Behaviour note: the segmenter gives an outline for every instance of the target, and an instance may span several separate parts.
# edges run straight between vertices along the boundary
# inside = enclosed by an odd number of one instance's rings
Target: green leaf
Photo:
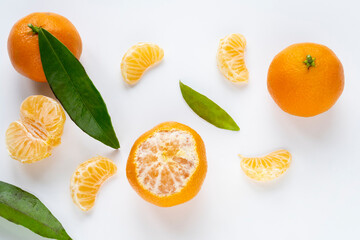
[[[112,125],[111,120],[106,105],[98,91],[88,76],[85,70],[76,57],[72,54],[70,50],[48,31],[42,28],[36,28],[39,39],[40,54],[43,68],[48,82],[54,94],[76,125],[86,133],[92,137],[111,147],[116,149],[120,147],[119,143]]]
[[[210,99],[194,90],[180,81],[179,83],[182,95],[184,99],[191,109],[198,115],[205,120],[219,128],[236,131],[239,131],[240,129],[236,123],[228,113],[226,112],[219,106]]]
[[[71,239],[61,224],[52,214],[40,200],[33,195],[13,185],[0,181],[0,216],[16,224],[22,225],[41,236],[54,239],[63,240],[71,240]]]

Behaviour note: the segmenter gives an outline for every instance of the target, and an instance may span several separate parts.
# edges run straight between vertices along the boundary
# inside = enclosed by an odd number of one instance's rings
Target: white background
[[[359,6],[356,1],[213,1],[100,1],[0,0],[0,115],[0,180],[14,184],[38,196],[62,223],[70,236],[77,240],[154,239],[284,239],[288,240],[307,239],[360,239],[360,160],[359,156],[360,110],[360,61]],[[68,117],[66,123],[61,145],[54,150],[51,157],[30,165],[24,165],[10,158],[6,151],[4,137],[8,125],[19,118],[19,106],[26,97],[37,93],[53,97],[47,84],[34,82],[18,74],[12,67],[7,54],[7,38],[13,24],[25,15],[37,11],[52,11],[67,17],[77,27],[83,42],[82,63],[107,104],[121,147],[116,151],[87,136]],[[170,208],[162,208],[149,204],[138,196],[128,183],[125,173],[127,157],[133,143],[141,134],[160,123],[169,120],[178,121],[195,129],[202,137],[206,145],[208,161],[208,173],[200,193],[190,202]],[[302,118],[289,115],[280,110],[268,93],[266,85],[267,70],[272,58],[289,44],[308,41],[324,44],[331,48],[342,61],[345,71],[345,89],[338,102],[330,111],[312,118]],[[70,177],[80,163],[97,155],[102,155],[113,159],[118,166],[118,174],[103,186],[99,193],[95,207],[88,213],[81,212],[72,202],[69,190]],[[250,72],[249,84],[241,87],[229,83],[217,69],[215,56],[220,38],[237,31],[247,38],[246,62]],[[243,174],[237,154],[261,155],[280,148],[285,148],[293,154],[293,162],[287,174],[278,180],[268,184],[261,184],[250,181]],[[120,71],[120,62],[127,49],[139,41],[155,42],[165,50],[164,61],[146,74],[136,86],[130,87],[123,82]],[[216,128],[195,115],[182,99],[178,84],[179,79],[209,97],[225,109],[237,122],[242,130],[233,132]],[[0,218],[0,240],[33,240],[41,238],[28,230]]]

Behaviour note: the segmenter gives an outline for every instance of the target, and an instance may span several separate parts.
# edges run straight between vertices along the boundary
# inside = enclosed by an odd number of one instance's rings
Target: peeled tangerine
[[[152,43],[138,43],[130,48],[126,53],[123,58],[121,64],[121,69],[122,75],[125,81],[129,84],[134,84],[138,82],[146,70],[158,63],[163,59],[164,53],[163,49],[157,45]]]
[[[204,143],[199,135],[194,130],[187,126],[176,122],[164,122],[145,133],[137,139],[132,148],[129,156],[126,169],[127,177],[131,185],[140,196],[147,201],[158,206],[164,207],[168,207],[183,203],[193,198],[199,191],[205,178],[207,170],[207,163]]]
[[[101,186],[106,180],[112,176],[117,172],[117,168],[114,162],[110,159],[103,157],[99,156],[90,159],[84,163],[80,164],[74,173],[71,179],[70,189],[72,198],[74,202],[81,210],[86,211],[90,210],[94,206],[96,197],[99,190]]]
[[[11,157],[23,163],[32,163],[43,159],[51,155],[51,152],[54,147],[60,144],[66,117],[64,112],[60,104],[51,98],[39,95],[31,96],[25,99],[21,105],[20,110],[20,120],[11,123],[6,132],[6,143],[8,151]]]
[[[231,34],[220,40],[220,42],[217,53],[217,63],[220,70],[226,78],[232,82],[237,83],[244,82],[245,84],[248,80],[249,76],[248,68],[247,70],[245,63],[245,58],[244,53],[246,45],[246,40],[244,36],[240,34],[236,33],[235,34]]]
[[[290,165],[291,161],[291,155],[288,151],[284,150],[279,150],[271,153],[262,157],[252,157],[250,158],[239,155],[241,158],[241,167],[247,176],[252,179],[258,181],[268,181],[277,178],[283,174],[287,171]]]

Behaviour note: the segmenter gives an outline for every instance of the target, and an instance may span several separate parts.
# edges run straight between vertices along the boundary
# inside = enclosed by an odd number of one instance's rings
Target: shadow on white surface
[[[154,226],[154,221],[158,226],[165,227],[170,236],[177,235],[183,235],[187,233],[193,229],[194,225],[201,217],[204,213],[204,205],[202,204],[205,199],[203,199],[198,195],[186,203],[171,207],[164,208],[156,206],[146,202],[139,202],[141,201],[146,201],[141,199],[137,202],[136,208],[133,212],[137,214],[137,222],[145,229],[149,228],[150,225]],[[152,229],[148,229],[147,231],[152,232]]]
[[[257,191],[260,193],[264,193],[268,192],[271,194],[275,191],[284,188],[288,183],[290,176],[288,176],[292,173],[288,173],[291,171],[292,165],[293,164],[291,164],[289,169],[281,176],[277,178],[270,181],[264,182],[257,181],[253,180],[248,177],[243,173],[241,175],[241,181],[245,181],[252,190]]]
[[[312,117],[303,117],[293,116],[287,113],[282,111],[277,105],[276,107],[277,109],[271,112],[275,121],[282,126],[283,130],[295,135],[292,136],[296,136],[299,134],[309,138],[316,139],[320,139],[324,138],[328,134],[332,132],[328,130],[331,130],[334,124],[336,116],[336,109],[332,109],[326,112],[316,116]]]
[[[20,92],[21,97],[22,95],[23,100],[29,96],[32,95],[42,95],[47,96],[51,98],[56,99],[48,83],[44,82],[36,82],[28,78],[21,75],[16,72],[16,73],[13,74],[13,77],[12,81],[16,82],[17,86],[17,90],[18,88]]]
[[[53,93],[48,83],[43,83],[33,82],[32,86],[31,84],[32,90],[32,91],[36,93],[38,95],[42,95],[47,96],[51,98],[56,99],[56,98]]]
[[[240,82],[238,83],[232,82],[225,77],[221,72],[218,68],[218,70],[217,73],[219,80],[220,78],[223,83],[224,81],[224,86],[226,87],[228,91],[240,90],[244,90],[248,88],[249,82]],[[248,80],[251,81],[251,79]],[[216,66],[214,67],[216,67],[219,68]]]
[[[110,153],[106,154],[106,158],[107,157],[115,162],[117,165],[120,164],[120,160],[116,160],[119,159],[121,159],[121,153],[120,149],[113,149],[115,150],[111,150]],[[119,167],[118,165],[117,167]]]
[[[11,160],[16,162],[13,165],[12,172],[13,170],[14,177],[19,179],[23,177],[23,175],[25,175],[33,180],[39,181],[39,182],[43,181],[43,176],[47,174],[53,167],[56,161],[61,160],[51,156],[49,157],[44,159],[30,164],[25,164],[18,162],[15,160]]]

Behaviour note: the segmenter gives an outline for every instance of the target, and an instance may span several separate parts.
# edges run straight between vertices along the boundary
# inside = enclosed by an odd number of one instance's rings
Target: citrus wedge
[[[194,130],[187,126],[176,122],[165,122],[155,127],[141,136],[134,144],[128,159],[126,171],[127,171],[127,177],[131,185],[142,198],[158,206],[164,207],[168,207],[183,203],[193,198],[198,193],[205,178],[207,170],[207,163],[204,143],[199,135]]]
[[[8,151],[11,157],[24,163],[30,163],[38,161],[47,157],[50,155],[53,148],[61,143],[61,137],[63,130],[66,117],[61,105],[51,98],[39,95],[31,96],[24,100],[20,108],[20,120],[11,123],[6,132],[6,143]]]
[[[249,77],[249,73],[247,68],[245,64],[244,53],[246,44],[246,40],[244,36],[240,34],[231,34],[220,40],[220,42],[217,53],[217,63],[220,70],[226,78],[232,82],[236,83],[243,82],[247,82]]]
[[[164,51],[158,45],[151,43],[138,43],[130,48],[126,53],[123,58],[121,64],[121,69],[122,75],[125,81],[129,84],[134,84],[138,82],[146,70],[158,63],[162,60],[164,55]]]
[[[291,155],[288,151],[284,150],[279,150],[271,153],[262,157],[254,157],[250,158],[239,155],[241,158],[241,167],[245,174],[250,178],[257,181],[268,181],[277,178],[283,174],[287,171],[290,165],[291,161]]]
[[[85,162],[79,165],[72,177],[70,186],[71,194],[73,201],[81,210],[86,211],[90,210],[94,206],[97,194],[101,186],[106,180],[112,176],[117,172],[117,168],[114,162],[107,158],[99,156],[92,158]]]

